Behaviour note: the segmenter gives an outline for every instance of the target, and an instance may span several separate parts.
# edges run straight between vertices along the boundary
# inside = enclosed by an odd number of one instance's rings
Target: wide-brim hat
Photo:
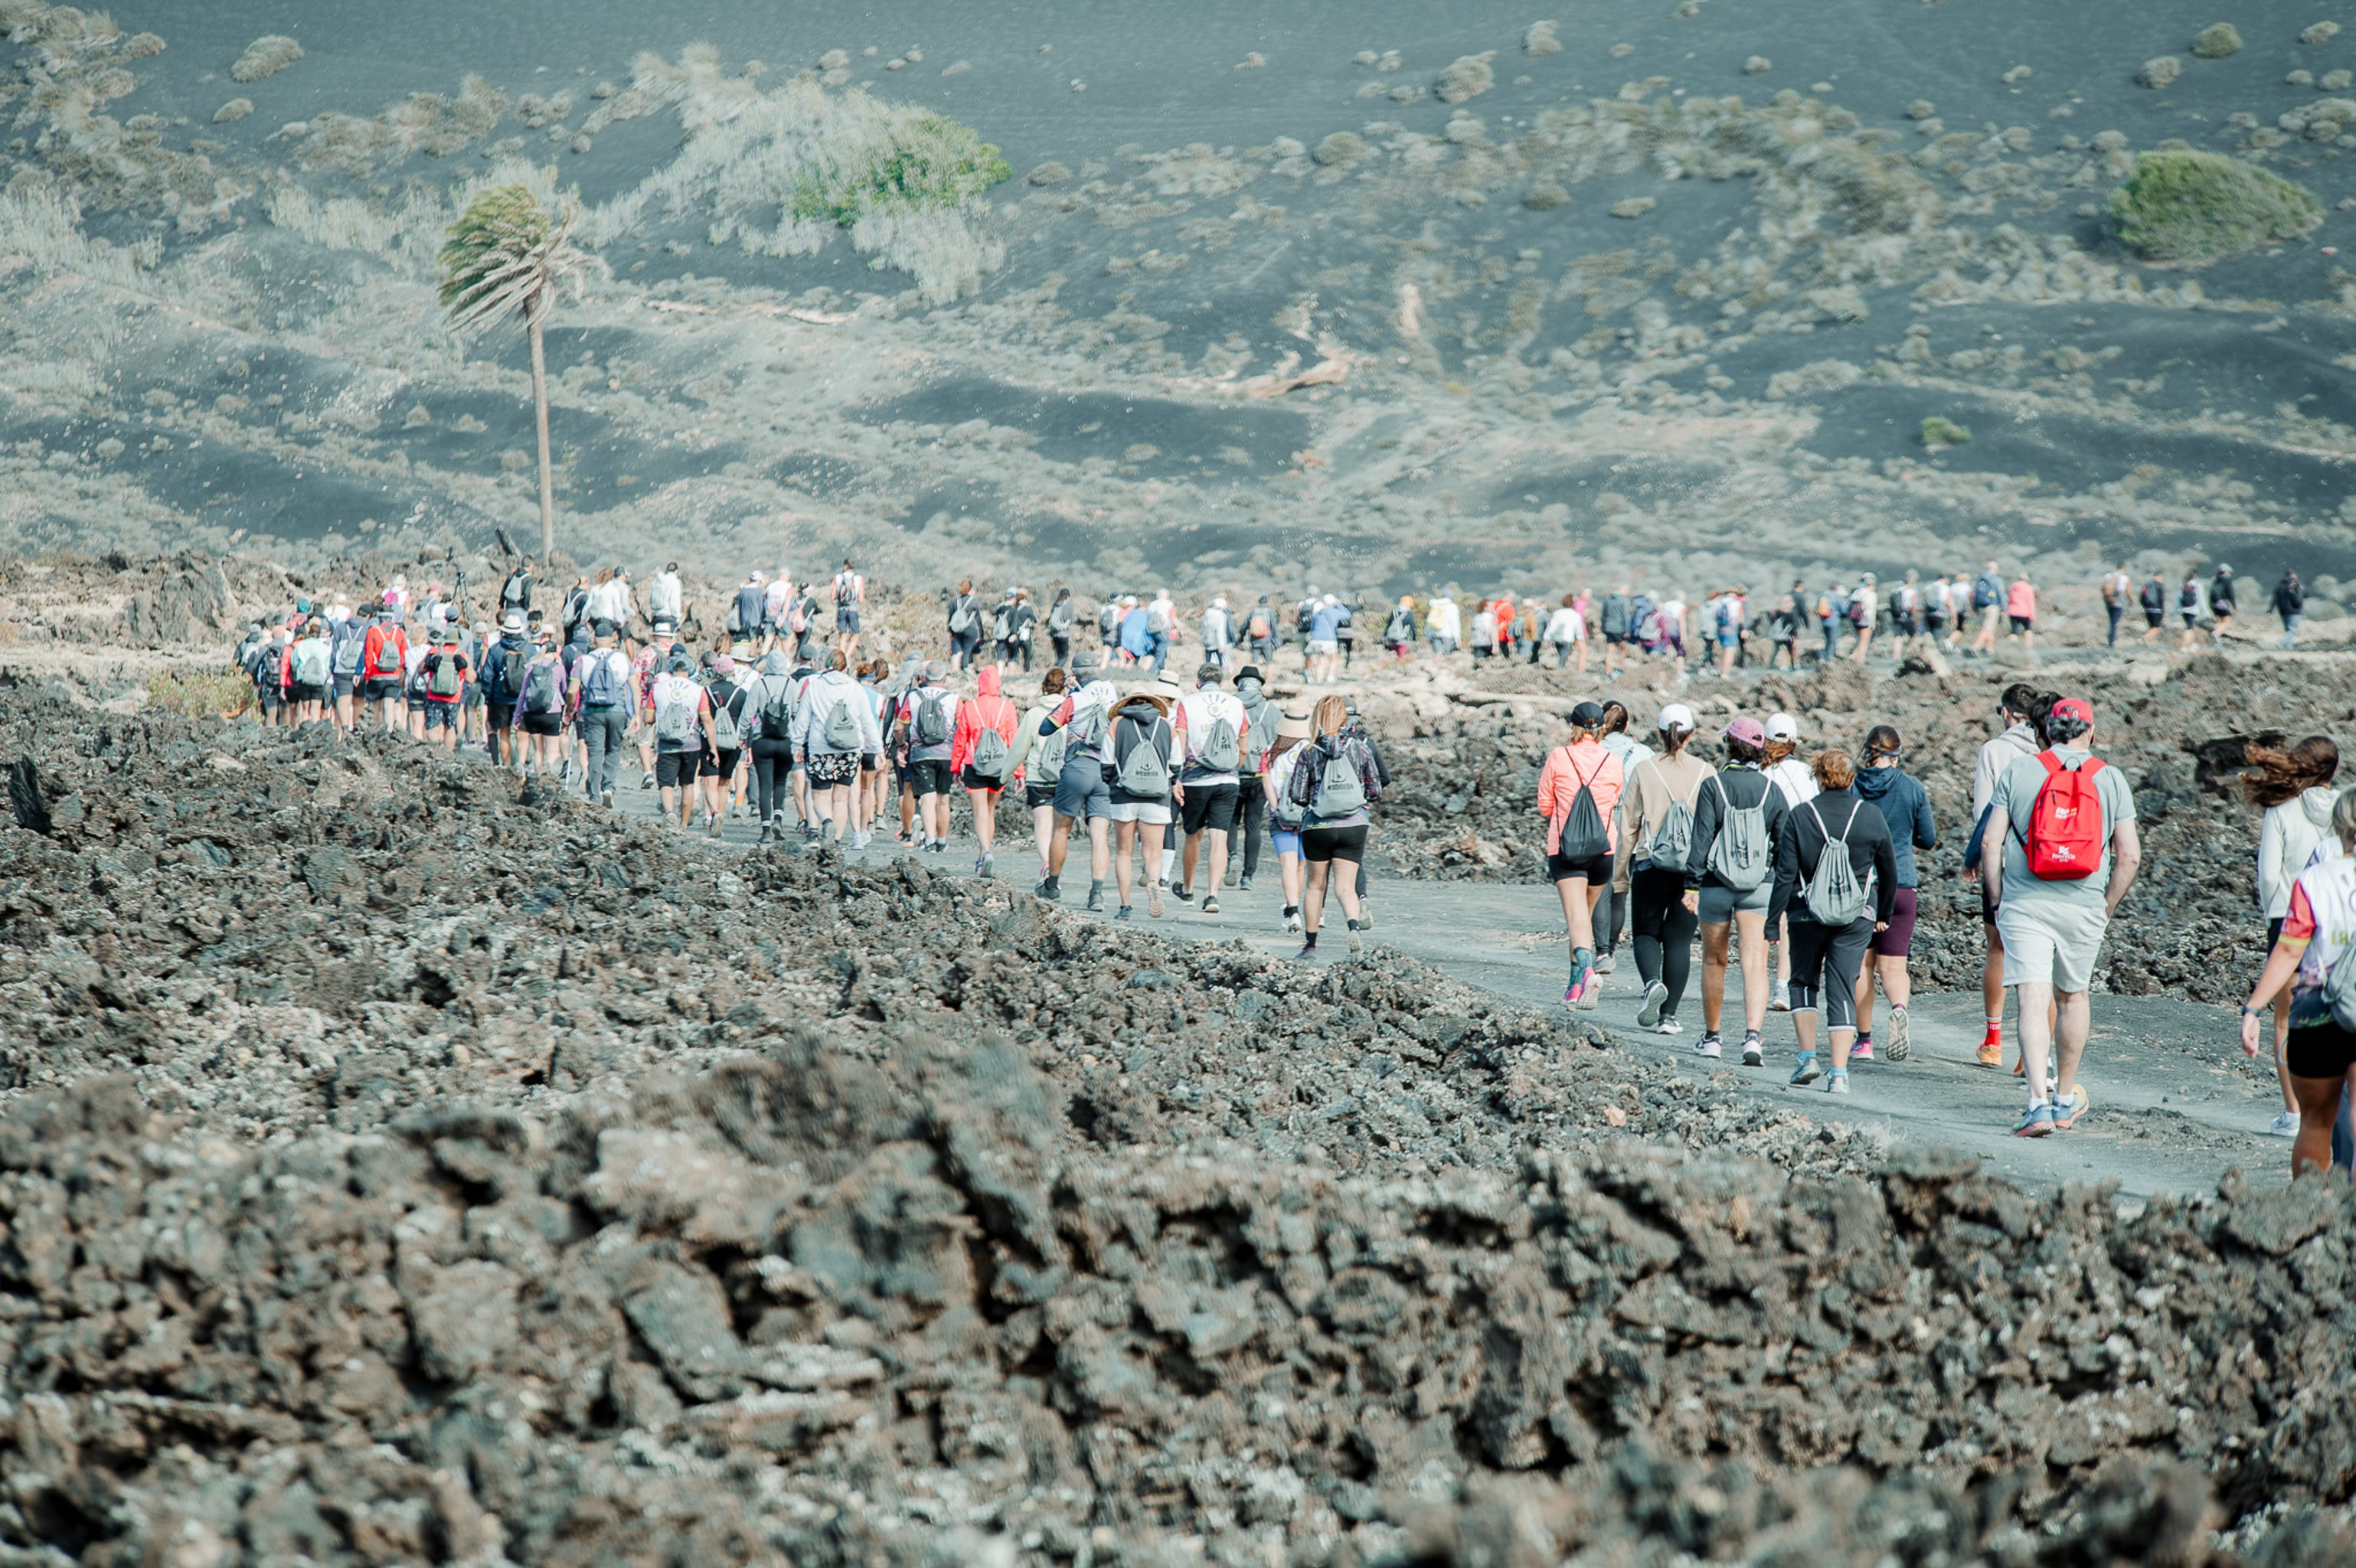
[[[526,620],[524,614],[519,609],[510,609],[502,618],[500,624],[502,632],[510,634],[520,632],[525,629]]]
[[[1277,734],[1279,739],[1303,741],[1311,738],[1312,733],[1312,721],[1306,716],[1280,715]]]

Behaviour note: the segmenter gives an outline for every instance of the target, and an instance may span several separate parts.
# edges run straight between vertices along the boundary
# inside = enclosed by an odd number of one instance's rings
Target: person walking
[[[1229,650],[1237,641],[1235,624],[1226,595],[1215,595],[1203,613],[1199,625],[1205,664],[1218,666],[1224,672]]]
[[[2009,627],[2008,638],[2019,637],[2025,654],[2034,668],[2034,628],[2037,613],[2037,598],[2035,587],[2025,573],[2011,582],[2007,589],[2006,608]]]
[[[1217,896],[1223,885],[1243,786],[1242,772],[1250,717],[1240,699],[1224,691],[1222,667],[1207,659],[1197,670],[1197,689],[1177,703],[1173,724],[1180,766],[1183,851],[1176,896],[1182,903],[1192,903],[1199,885],[1203,914],[1219,913]],[[1197,869],[1205,873],[1197,884]]]
[[[1269,594],[1260,594],[1245,621],[1244,636],[1249,649],[1249,656],[1261,667],[1272,666],[1276,650],[1281,641],[1281,622]]]
[[[1826,1074],[1828,1093],[1848,1093],[1848,1061],[1856,1032],[1854,985],[1874,934],[1886,928],[1891,915],[1896,871],[1890,836],[1878,810],[1854,791],[1855,763],[1844,751],[1829,748],[1817,752],[1810,768],[1819,790],[1789,816],[1778,837],[1769,920],[1787,917],[1793,956],[1791,1004],[1798,1051],[1790,1083],[1803,1086]],[[1828,1076],[1816,1060],[1819,1022],[1829,1048]]]
[[[2303,613],[2305,592],[2297,570],[2286,568],[2272,593],[2271,607],[2279,618],[2283,628],[2280,648],[2286,651],[2293,647]]]
[[[1787,808],[1786,797],[1763,771],[1767,741],[1765,728],[1754,718],[1736,716],[1720,733],[1728,759],[1695,795],[1692,831],[1684,870],[1686,905],[1697,917],[1703,941],[1703,995],[1705,1034],[1696,1048],[1704,1057],[1718,1057],[1730,938],[1739,938],[1745,1022],[1741,1061],[1749,1067],[1764,1064],[1762,1030],[1771,994],[1767,914],[1772,893],[1773,851]]]
[[[1624,850],[1616,859],[1615,892],[1624,890],[1632,899],[1632,940],[1644,990],[1636,1019],[1638,1026],[1669,1036],[1683,1032],[1676,1015],[1687,987],[1697,916],[1686,899],[1686,865],[1692,839],[1695,803],[1713,772],[1707,763],[1687,754],[1685,747],[1696,731],[1692,709],[1680,702],[1664,706],[1656,724],[1662,752],[1624,775],[1615,838]]]
[[[2246,796],[2263,810],[2256,858],[2257,896],[2270,952],[2280,943],[2295,882],[2329,834],[2333,807],[2340,793],[2333,787],[2340,759],[2336,743],[2327,736],[2310,736],[2287,748],[2265,747],[2253,742],[2246,749],[2247,768],[2241,779]],[[2291,998],[2287,990],[2278,993],[2274,1001],[2276,1065],[2285,1107],[2269,1130],[2276,1136],[2292,1136],[2297,1129],[2297,1104],[2286,1062]]]
[[[542,625],[530,656],[518,674],[502,723],[519,774],[536,767],[543,780],[557,778],[563,764],[565,745],[563,731],[576,694],[562,660],[554,628]]]
[[[865,848],[869,806],[861,799],[862,763],[883,752],[883,736],[878,714],[866,688],[850,675],[846,652],[839,646],[829,651],[825,667],[804,685],[792,719],[792,743],[802,763],[819,842],[847,843],[854,850]]]
[[[845,557],[832,582],[832,595],[835,610],[836,649],[844,655],[845,669],[856,658],[865,605],[866,587],[863,578],[856,570],[851,558]]]
[[[1995,918],[1995,908],[1984,873],[1986,831],[1989,811],[1999,782],[2014,763],[2036,755],[2042,746],[2032,718],[2041,694],[2028,683],[2015,682],[2004,690],[1996,708],[2000,732],[1981,746],[1976,762],[1972,799],[1974,830],[1965,853],[1963,876],[1966,883],[1977,882],[1981,890],[1984,937],[1982,987],[1985,1029],[1976,1056],[1981,1066],[2001,1066],[2003,997],[2007,985],[2002,935]]]
[[[792,789],[793,752],[792,732],[797,688],[801,684],[793,677],[791,660],[783,647],[773,646],[745,682],[743,704],[744,741],[752,764],[755,812],[759,824],[756,845],[784,835],[778,820],[781,805],[800,815]]]
[[[2303,869],[2294,882],[2279,934],[2241,1010],[2240,1039],[2244,1054],[2254,1057],[2260,1047],[2260,1019],[2271,1007],[2288,1026],[2280,1052],[2297,1115],[2291,1162],[2293,1175],[2328,1169],[2334,1162],[2334,1126],[2349,1096],[2356,1093],[2356,1030],[2348,1026],[2356,1000],[2338,993],[2334,984],[2339,965],[2356,935],[2356,790],[2336,798],[2329,821],[2329,842],[2340,851]],[[2287,1009],[2276,1005],[2287,995]]]
[[[1370,743],[1350,720],[1347,706],[1339,695],[1329,694],[1320,699],[1312,713],[1313,738],[1301,747],[1287,784],[1290,803],[1299,811],[1304,878],[1302,896],[1303,944],[1299,958],[1314,956],[1328,890],[1344,906],[1349,952],[1363,951],[1357,874],[1364,862],[1373,805],[1382,797],[1381,773]]]
[[[2115,648],[2123,617],[2134,594],[2134,583],[2125,565],[2121,564],[2101,579],[2100,592],[2107,618],[2106,646]]]
[[[1019,720],[1014,705],[1002,695],[1001,667],[987,664],[978,673],[976,696],[957,705],[949,763],[951,771],[966,791],[972,814],[978,850],[974,876],[986,880],[995,877],[993,854],[998,803],[1013,775],[1013,751]]]
[[[1605,711],[1593,701],[1581,701],[1569,714],[1570,738],[1546,757],[1537,784],[1537,810],[1545,827],[1543,848],[1547,873],[1562,902],[1568,930],[1569,972],[1564,997],[1566,1007],[1591,1011],[1600,997],[1601,980],[1595,972],[1594,906],[1612,880],[1619,801],[1625,777],[1620,760],[1601,744]]]
[[[1236,830],[1241,839],[1239,858],[1229,862],[1238,868],[1236,884],[1238,891],[1251,891],[1261,856],[1269,807],[1266,771],[1276,743],[1282,715],[1265,695],[1264,675],[1258,665],[1246,665],[1238,674],[1237,695],[1247,719],[1240,752]]]
[[[1132,853],[1141,857],[1149,919],[1163,916],[1160,873],[1162,842],[1172,823],[1172,799],[1183,800],[1183,787],[1176,785],[1174,734],[1169,720],[1170,699],[1156,684],[1124,697],[1113,713],[1102,773],[1109,796],[1108,816],[1114,835],[1112,866],[1119,896],[1115,920],[1133,919],[1132,885],[1139,873],[1132,864]]]
[[[634,676],[630,660],[616,647],[618,630],[613,622],[601,619],[592,623],[593,648],[576,660],[573,672],[575,729],[584,745],[584,784],[586,796],[610,809],[619,765],[634,710]]]
[[[1783,796],[1787,810],[1801,805],[1819,789],[1810,766],[1794,754],[1801,736],[1796,719],[1788,712],[1771,713],[1765,724],[1766,743],[1762,771]],[[1773,1011],[1790,1011],[1789,985],[1792,970],[1792,952],[1782,922],[1769,922],[1767,933],[1774,976],[1769,993],[1768,1008]]]
[[[2169,591],[2162,575],[2156,571],[2139,592],[2138,602],[2146,622],[2143,642],[2147,647],[2157,645],[2164,629]]]
[[[1111,797],[1103,770],[1118,691],[1110,681],[1098,676],[1097,656],[1082,649],[1072,656],[1071,677],[1080,682],[1037,727],[1040,741],[1061,734],[1064,743],[1053,805],[1055,817],[1046,876],[1034,892],[1052,901],[1061,898],[1061,879],[1074,824],[1084,822],[1090,842],[1091,885],[1087,906],[1089,911],[1102,911],[1104,884],[1109,873]]]
[[[1077,610],[1071,589],[1066,586],[1058,588],[1045,619],[1055,667],[1068,668],[1072,654],[1072,638]]]
[[[1435,660],[1451,655],[1461,646],[1462,626],[1461,608],[1453,597],[1446,593],[1436,593],[1430,597],[1425,623],[1426,639]]]
[[[2007,970],[2017,986],[2029,1105],[2013,1129],[2017,1136],[2042,1136],[2074,1126],[2092,1104],[2078,1074],[2090,1025],[2089,996],[2094,969],[2109,919],[2133,884],[2141,856],[2133,794],[2123,770],[2107,766],[2093,754],[2095,731],[2094,707],[2083,699],[2066,698],[2052,704],[2045,721],[2048,749],[2011,763],[1996,788],[1984,837],[1983,870],[2003,943]],[[2054,1100],[2048,1100],[2046,1071],[2049,1054],[2055,1056]],[[2049,1001],[2057,1021],[2048,1028]]]
[[[1000,661],[1010,665],[1018,659],[1025,675],[1032,671],[1038,615],[1027,588],[1016,588],[1005,611],[1005,635],[1000,645]]]
[[[2183,626],[2178,651],[2189,653],[2197,651],[2199,646],[2199,629],[2206,596],[2196,570],[2189,568],[2177,593],[2177,606]]]
[[[1306,642],[1305,683],[1312,685],[1332,685],[1338,677],[1340,656],[1340,632],[1345,614],[1337,599],[1329,593],[1312,613]]]
[[[1606,682],[1615,681],[1629,656],[1627,651],[1634,629],[1633,612],[1634,602],[1630,583],[1623,581],[1603,599],[1600,615],[1605,645],[1604,656]]]
[[[1042,725],[1061,703],[1067,683],[1067,672],[1060,662],[1043,673],[1040,699],[1022,715],[1014,739],[1008,777],[1021,781],[1025,806],[1031,816],[1039,860],[1039,884],[1044,886],[1050,874],[1050,846],[1055,826],[1054,798],[1063,765],[1064,740],[1042,737]]]
[[[1615,854],[1613,879],[1596,901],[1593,927],[1596,943],[1595,974],[1607,976],[1615,971],[1617,944],[1630,920],[1632,900],[1625,889],[1626,869]],[[1630,731],[1632,716],[1626,705],[1615,698],[1601,702],[1604,720],[1600,741],[1620,762],[1623,780],[1633,776],[1640,765],[1655,755],[1652,748]]]
[[[960,675],[968,668],[981,645],[985,631],[984,613],[970,577],[962,580],[947,607],[947,629],[949,641],[950,662]]]
[[[1768,615],[1770,639],[1772,645],[1769,667],[1782,667],[1797,670],[1796,648],[1805,613],[1805,592],[1804,584],[1795,581],[1791,590],[1779,598]]]
[[[951,790],[957,775],[952,761],[959,699],[946,685],[949,670],[937,658],[923,665],[895,705],[891,726],[905,763],[905,792],[914,797],[919,853],[946,854],[950,818]]]
[[[2211,640],[2221,645],[2236,612],[2236,582],[2231,566],[2220,563],[2208,589],[2208,603],[2212,623]]]
[[[1847,606],[1847,619],[1856,638],[1851,656],[1861,665],[1868,661],[1879,612],[1878,585],[1874,573],[1865,573],[1850,596]]]
[[[1873,1003],[1877,989],[1889,999],[1890,1010],[1886,1043],[1890,1061],[1904,1062],[1911,1051],[1909,955],[1918,912],[1919,875],[1916,851],[1933,848],[1939,841],[1926,791],[1918,780],[1900,768],[1903,744],[1896,729],[1883,723],[1869,731],[1864,748],[1865,766],[1856,776],[1855,791],[1880,814],[1891,839],[1895,868],[1893,893],[1886,925],[1875,933],[1860,975],[1857,996],[1858,1032],[1851,1061],[1873,1059]]]
[[[1413,643],[1416,639],[1415,618],[1412,597],[1401,596],[1390,611],[1382,632],[1382,643],[1393,664],[1404,664],[1411,661]]]
[[[1290,933],[1301,933],[1303,924],[1301,911],[1304,876],[1301,840],[1301,812],[1289,797],[1292,773],[1301,756],[1301,746],[1312,737],[1309,720],[1280,714],[1275,739],[1263,765],[1262,779],[1273,846],[1278,857],[1282,901],[1280,929]]]

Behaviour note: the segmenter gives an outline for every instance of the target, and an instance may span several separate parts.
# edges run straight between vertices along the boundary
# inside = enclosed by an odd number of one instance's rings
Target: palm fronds
[[[504,186],[480,192],[452,228],[438,258],[444,274],[438,295],[453,328],[463,334],[477,333],[515,317],[537,326],[563,291],[576,292],[596,265],[593,257],[571,242],[579,214],[578,204],[567,197],[554,216],[523,186]]]

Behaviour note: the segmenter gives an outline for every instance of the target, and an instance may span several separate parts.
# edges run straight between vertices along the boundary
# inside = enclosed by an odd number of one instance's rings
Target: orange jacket
[[[1574,744],[1558,747],[1547,756],[1538,781],[1537,807],[1547,822],[1546,854],[1558,854],[1561,833],[1582,783],[1589,790],[1614,853],[1617,848],[1617,807],[1624,779],[1620,760],[1595,740],[1582,740]]]

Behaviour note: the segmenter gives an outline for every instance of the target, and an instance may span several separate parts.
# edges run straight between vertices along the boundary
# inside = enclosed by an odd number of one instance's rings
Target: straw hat
[[[1312,721],[1306,717],[1281,713],[1277,733],[1280,740],[1286,739],[1303,741],[1310,739],[1312,734]]]

